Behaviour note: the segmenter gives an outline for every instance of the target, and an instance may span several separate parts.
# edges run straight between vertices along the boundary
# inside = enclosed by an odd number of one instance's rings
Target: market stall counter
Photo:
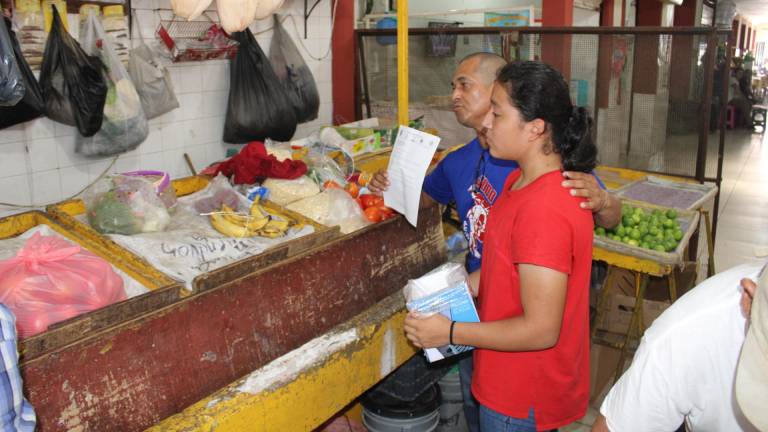
[[[401,216],[363,228],[231,281],[190,295],[157,310],[152,310],[116,325],[83,335],[79,340],[22,362],[21,367],[26,393],[37,412],[39,430],[142,430],[180,411],[347,321],[393,294],[397,295],[408,279],[421,275],[445,261],[445,247],[438,208],[421,210],[418,228],[413,228]],[[323,411],[329,416],[343,407],[343,399],[353,400],[351,392]],[[297,424],[305,424],[300,416],[309,415],[313,408],[300,409],[294,406]],[[403,345],[403,335],[392,330],[387,343]],[[366,375],[360,386],[371,385],[381,376]],[[391,362],[403,361],[406,354],[399,352]],[[266,431],[271,423],[268,418],[263,420]],[[366,344],[364,338],[357,342],[361,347]],[[288,363],[287,369],[299,368]]]

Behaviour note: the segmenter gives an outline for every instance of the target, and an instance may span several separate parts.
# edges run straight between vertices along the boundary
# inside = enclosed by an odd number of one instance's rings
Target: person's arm
[[[479,292],[480,281],[480,277],[481,271],[477,270],[468,275],[470,286],[471,293],[473,297],[477,297]]]
[[[610,432],[607,425],[605,417],[601,414],[598,414],[598,415],[593,425],[592,424],[591,432]]]
[[[621,205],[619,199],[610,193],[599,184],[597,179],[594,174],[588,173],[567,171],[562,174],[566,177],[562,184],[563,186],[571,189],[571,194],[575,196],[583,197],[587,200],[580,205],[584,208],[592,210],[596,225],[609,229],[615,227],[621,221]]]
[[[500,351],[528,351],[548,349],[555,345],[559,338],[567,290],[567,274],[545,267],[528,264],[519,264],[521,300],[524,311],[522,315],[512,318],[488,322],[472,323],[463,322],[454,324],[453,343]],[[451,321],[439,314],[424,318],[416,314],[409,314],[406,318],[405,327],[406,335],[415,346],[422,348],[438,347],[448,343]]]

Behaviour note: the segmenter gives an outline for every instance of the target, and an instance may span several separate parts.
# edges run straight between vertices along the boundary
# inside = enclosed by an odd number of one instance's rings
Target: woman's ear
[[[525,124],[528,131],[528,137],[529,141],[535,141],[541,138],[547,131],[547,125],[545,121],[539,118],[537,118]]]

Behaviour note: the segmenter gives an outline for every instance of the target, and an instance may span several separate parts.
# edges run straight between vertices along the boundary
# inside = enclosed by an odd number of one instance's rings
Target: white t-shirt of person
[[[689,431],[756,431],[738,410],[733,391],[737,363],[746,332],[746,320],[741,311],[740,302],[742,291],[739,283],[742,278],[756,278],[761,266],[743,265],[715,275],[685,294],[658,318],[646,332],[629,368],[607,395],[599,411],[606,419],[609,430],[616,432],[655,432],[674,431],[685,421]]]

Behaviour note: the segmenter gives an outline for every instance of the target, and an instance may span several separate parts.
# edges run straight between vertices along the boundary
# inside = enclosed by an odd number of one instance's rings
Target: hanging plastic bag
[[[53,236],[43,236],[36,232],[27,242],[14,258],[0,261],[0,302],[9,307],[17,317],[17,327],[21,338],[28,337],[45,331],[50,325],[111,304],[126,299],[123,281],[108,262],[88,251],[63,239]]]
[[[294,108],[298,124],[317,119],[320,102],[318,89],[311,72],[294,43],[283,27],[277,15],[274,15],[274,30],[270,48],[269,59],[276,76],[280,81]]]
[[[15,106],[9,107],[4,107],[0,106],[0,129],[8,127],[34,119],[41,116],[44,110],[43,100],[40,87],[24,57],[18,40],[13,30],[10,30],[9,34],[13,50],[25,87],[24,97]],[[10,20],[6,18],[0,18],[0,20],[4,21],[8,29],[10,29]]]
[[[88,18],[88,22],[83,40],[83,48],[88,54],[98,56],[106,67],[105,77],[108,88],[107,98],[104,107],[104,119],[100,131],[91,137],[78,137],[76,143],[76,152],[88,156],[110,156],[126,152],[134,149],[145,140],[149,132],[147,120],[144,114],[139,96],[126,70],[112,46],[105,31],[95,14],[91,13]]]
[[[174,92],[169,71],[161,62],[158,55],[144,42],[140,27],[134,16],[135,27],[139,32],[140,45],[131,50],[128,66],[128,71],[140,97],[143,110],[147,119],[155,118],[172,110],[179,107],[179,103]]]
[[[64,27],[55,6],[51,6],[53,10],[53,22],[46,46],[40,76],[40,84],[45,103],[46,115],[54,121],[77,127],[81,135],[88,137],[93,135],[101,128],[105,101],[108,89],[103,74],[104,65],[99,58],[87,55],[76,41],[72,38]]]
[[[297,122],[293,107],[267,59],[250,30],[238,33],[233,36],[240,44],[237,54],[230,62],[230,89],[223,138],[225,142],[238,144],[253,141],[263,141],[268,138],[278,141],[289,141],[295,132]]]
[[[5,18],[0,13],[0,106],[14,106],[23,98],[25,91],[24,81],[17,62],[10,36],[9,30],[6,26]]]

